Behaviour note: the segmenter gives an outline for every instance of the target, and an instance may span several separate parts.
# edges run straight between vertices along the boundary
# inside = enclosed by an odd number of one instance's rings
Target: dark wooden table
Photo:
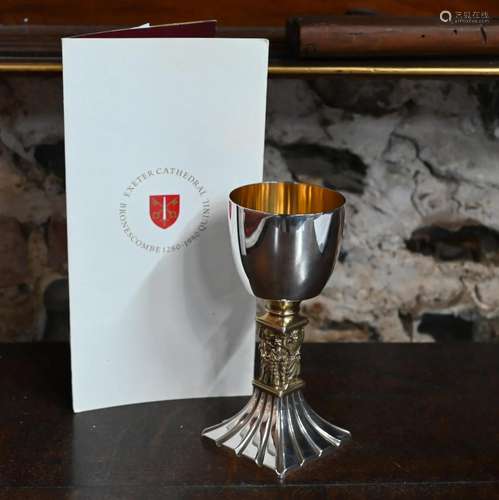
[[[246,398],[220,398],[164,402],[122,407],[73,415],[70,405],[70,373],[68,347],[61,344],[0,345],[0,499],[132,499],[207,498],[309,498],[360,499],[427,498],[488,499],[499,498],[499,345],[473,344],[381,345],[306,345],[304,349],[304,372],[308,383],[306,394],[311,404],[321,415],[351,430],[354,440],[341,452],[318,461],[299,471],[290,474],[284,485],[278,482],[270,470],[257,468],[251,461],[239,459],[201,439],[199,433],[202,428],[232,414],[240,408]]]

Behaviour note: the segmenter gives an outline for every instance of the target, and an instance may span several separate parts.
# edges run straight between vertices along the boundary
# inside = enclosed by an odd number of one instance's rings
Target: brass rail
[[[399,66],[349,66],[269,66],[269,75],[274,76],[314,76],[337,75],[345,74],[349,75],[404,76],[499,76],[499,67],[484,67],[464,66],[460,67],[434,66],[423,67]]]
[[[400,66],[366,65],[334,65],[324,66],[278,65],[271,64],[268,70],[269,76],[288,76],[286,77],[341,75],[401,76],[499,76],[499,66]],[[62,62],[28,61],[0,61],[0,73],[62,73]]]
[[[0,73],[55,73],[62,72],[62,62],[26,62],[10,61],[6,62],[0,62]]]

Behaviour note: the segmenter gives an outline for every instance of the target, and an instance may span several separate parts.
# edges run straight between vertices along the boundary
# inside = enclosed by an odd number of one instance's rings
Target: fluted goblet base
[[[308,462],[340,447],[350,438],[350,432],[328,422],[318,415],[306,402],[300,389],[295,390],[280,396],[255,386],[253,394],[243,409],[232,417],[216,425],[203,429],[202,435],[212,440],[219,446],[223,446],[234,451],[236,455],[249,458],[257,464],[272,469],[282,480],[290,470],[302,467]]]

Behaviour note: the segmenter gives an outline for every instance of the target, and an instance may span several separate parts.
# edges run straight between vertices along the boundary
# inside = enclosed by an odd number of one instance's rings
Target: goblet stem
[[[300,315],[300,301],[274,300],[265,302],[266,313],[256,318],[259,339],[260,367],[259,377],[253,381],[255,386],[281,397],[303,386],[305,382],[300,378],[301,346],[304,336],[304,329],[308,321],[305,317]]]
[[[300,351],[304,336],[304,328],[308,320],[300,314],[300,301],[273,300],[265,302],[265,313],[256,319],[259,337],[260,371],[258,378],[253,381],[254,393],[244,408],[234,416],[216,425],[203,430],[202,435],[211,439],[219,446],[224,446],[232,450],[238,455],[246,456],[261,466],[265,466],[275,471],[281,480],[289,471],[302,466],[309,461],[337,448],[350,438],[350,432],[327,422],[315,413],[306,402],[302,394],[303,380],[299,377],[301,356]]]

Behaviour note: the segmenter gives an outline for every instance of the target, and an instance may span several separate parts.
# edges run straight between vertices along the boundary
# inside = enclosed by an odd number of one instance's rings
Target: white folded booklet
[[[210,39],[213,22],[166,27],[141,28],[63,40],[64,94],[69,261],[72,378],[74,411],[81,411],[123,404],[169,399],[250,394],[253,370],[254,342],[254,301],[243,289],[233,263],[227,225],[227,202],[229,191],[240,185],[262,180],[268,48],[266,39]]]

